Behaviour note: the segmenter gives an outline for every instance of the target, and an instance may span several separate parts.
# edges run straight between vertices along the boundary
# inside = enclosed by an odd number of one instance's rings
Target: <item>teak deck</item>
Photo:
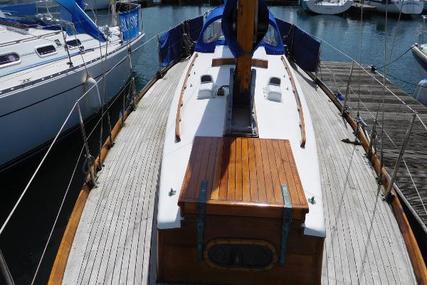
[[[298,173],[290,145],[289,140],[281,140],[235,137],[196,137],[194,143],[180,195],[179,204],[184,215],[188,213],[195,214],[199,200],[199,191],[202,181],[207,181],[206,214],[266,217],[281,217],[284,205],[282,193],[282,186],[287,187],[291,199],[293,219],[304,220],[305,215],[308,211],[308,206]],[[252,208],[249,212],[246,207]]]
[[[168,109],[174,93],[189,61],[185,61],[176,65],[152,87],[126,121],[126,126],[118,135],[115,146],[111,149],[103,169],[99,174],[97,187],[90,192],[71,250],[62,284],[122,283],[156,285],[156,271],[158,262],[156,253],[161,237],[157,237],[155,214],[156,192]],[[313,85],[306,74],[296,72],[296,79],[300,83],[309,108],[316,135],[321,176],[326,234],[322,272],[322,284],[416,284],[411,265],[403,239],[390,207],[380,197],[375,176],[363,152],[359,147],[340,142],[344,138],[354,137],[352,129],[345,126],[336,108],[323,91]],[[269,284],[260,273],[252,282],[260,284]],[[228,217],[224,216],[223,227],[228,227]],[[189,238],[196,239],[193,233]]]

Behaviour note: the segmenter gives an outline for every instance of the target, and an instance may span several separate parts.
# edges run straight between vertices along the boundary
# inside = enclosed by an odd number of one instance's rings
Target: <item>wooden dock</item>
[[[119,284],[155,284],[156,276],[156,192],[166,119],[170,103],[186,63],[179,63],[168,72],[164,78],[158,81],[140,102],[136,109],[128,118],[105,162],[105,166],[99,174],[97,187],[90,192],[72,247],[62,284]],[[316,87],[304,72],[297,74],[308,103],[316,132],[320,163],[325,221],[327,234],[323,261],[322,284],[412,284],[416,283],[403,238],[389,205],[381,199],[379,188],[374,173],[360,146],[344,143],[341,139],[354,137],[351,128],[345,126],[336,108],[322,91]]]
[[[383,82],[382,76],[377,73],[370,73],[355,64],[349,89],[348,104],[350,112],[355,119],[359,110],[360,116],[367,125],[367,131],[372,131],[375,118],[378,110],[377,125],[377,135],[381,136],[382,115],[384,110],[384,138],[383,142],[384,164],[389,173],[392,173],[401,147],[413,113],[411,109],[416,111],[422,121],[427,122],[427,107],[423,105],[387,80],[386,85],[389,90],[385,90],[378,82]],[[427,223],[427,213],[426,209],[427,201],[427,131],[420,120],[416,120],[409,143],[404,154],[405,161],[400,165],[397,180],[397,184],[408,203],[425,227]],[[345,97],[351,66],[350,62],[322,62],[318,76],[334,93],[340,92]],[[381,152],[381,142],[378,137],[375,145],[377,152]],[[383,108],[378,109],[381,103]]]

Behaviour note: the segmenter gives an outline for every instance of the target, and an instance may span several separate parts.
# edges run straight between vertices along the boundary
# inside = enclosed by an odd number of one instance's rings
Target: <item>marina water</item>
[[[319,39],[326,41],[363,64],[376,66],[380,72],[384,72],[385,56],[385,41],[387,37],[387,63],[401,57],[387,67],[386,72],[392,82],[408,93],[412,93],[419,81],[427,76],[425,71],[408,50],[415,42],[419,42],[419,36],[424,28],[421,17],[399,18],[387,18],[387,29],[384,15],[379,14],[365,15],[362,22],[359,16],[337,16],[309,15],[297,7],[275,7],[271,9],[276,17],[296,25]],[[5,236],[0,238],[0,247],[3,251],[17,284],[28,284],[32,279],[50,230],[74,167],[82,143],[81,134],[77,131],[64,139],[55,147],[47,162],[35,180],[13,218]],[[184,20],[203,14],[212,8],[208,6],[162,6],[143,9],[145,41],[151,40],[141,51],[141,57],[134,63],[137,86],[139,90],[155,75],[159,68],[157,49],[157,34],[167,30]],[[0,200],[0,223],[2,224],[34,171],[43,154],[43,151],[18,165],[0,173],[0,188],[2,192]],[[37,280],[43,283],[48,274],[68,218],[83,181],[82,167],[81,163],[76,169],[76,177],[72,183],[57,227]],[[326,60],[349,61],[349,59],[332,48],[326,42],[322,44],[321,59]],[[110,20],[107,12],[100,12],[96,16],[99,25]],[[119,105],[114,111],[113,118],[118,119],[121,109]],[[92,145],[97,144],[96,139]]]

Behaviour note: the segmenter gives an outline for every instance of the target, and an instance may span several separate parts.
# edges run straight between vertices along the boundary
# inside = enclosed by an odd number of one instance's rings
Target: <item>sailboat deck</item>
[[[156,243],[155,216],[156,193],[165,127],[170,103],[186,64],[182,62],[172,68],[163,79],[159,80],[145,96],[127,120],[105,162],[105,166],[99,175],[97,188],[91,191],[76,234],[63,280],[63,284],[115,284],[119,283],[134,284],[156,284]],[[317,138],[327,236],[325,242],[322,283],[330,284],[416,284],[403,240],[390,208],[381,198],[374,174],[361,147],[341,142],[344,138],[353,138],[351,127],[345,126],[335,107],[321,90],[313,88],[307,76],[296,73],[310,109]]]

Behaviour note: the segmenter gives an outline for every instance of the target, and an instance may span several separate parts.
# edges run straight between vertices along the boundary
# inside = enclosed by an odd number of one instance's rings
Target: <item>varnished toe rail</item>
[[[299,128],[300,126],[301,136],[300,147],[304,149],[306,142],[306,134],[304,116],[301,102],[298,91],[296,87],[295,81],[285,58],[282,55],[281,59],[287,72],[289,78],[291,82],[293,94],[294,94],[296,100],[300,121]]]
[[[189,78],[191,74],[191,71],[198,56],[198,55],[199,54],[195,53],[192,60],[191,61],[185,76],[184,82],[181,88],[179,100],[177,110],[176,116],[175,135],[175,139],[176,143],[181,141],[181,124],[182,118],[181,113],[183,105],[183,101],[184,93],[187,87],[187,83]]]
[[[427,268],[422,255],[421,251],[400,201],[396,196],[397,194],[397,187],[394,183],[391,187],[392,200],[391,198],[390,205],[405,243],[417,282],[419,284],[427,285]],[[338,100],[334,93],[327,85],[311,72],[307,72],[307,73],[325,93],[343,115],[343,116],[355,132],[363,147],[366,153],[370,154],[370,142],[364,131],[358,125],[355,119],[347,112],[343,112],[343,105]],[[368,156],[376,173],[381,179],[383,186],[387,189],[392,182],[391,177],[381,162],[378,156],[375,153]]]

